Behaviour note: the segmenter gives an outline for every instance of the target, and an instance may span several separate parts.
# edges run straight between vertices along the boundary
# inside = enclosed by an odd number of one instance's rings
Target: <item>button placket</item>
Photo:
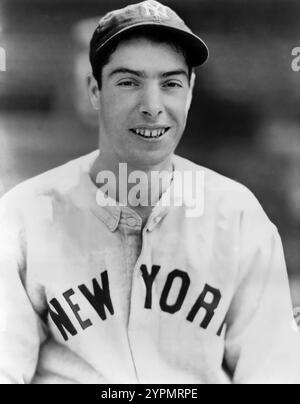
[[[135,265],[132,280],[132,285],[130,303],[130,308],[128,326],[128,339],[131,349],[132,358],[134,360],[137,377],[138,380],[141,374],[143,374],[143,366],[140,351],[140,346],[144,344],[141,338],[141,334],[139,333],[138,324],[140,323],[141,315],[143,318],[144,294],[144,283],[140,269],[141,264],[145,264],[151,266],[149,262],[150,258],[148,247],[148,239],[147,228],[143,228],[141,242],[142,242],[140,255]]]
[[[127,213],[122,212],[120,227],[123,237],[123,247],[125,255],[125,263],[124,268],[128,273],[129,282],[128,285],[128,294],[129,302],[127,314],[127,324],[128,342],[132,358],[133,365],[135,362],[135,354],[134,343],[131,337],[130,328],[130,322],[134,321],[135,313],[133,313],[134,309],[134,302],[136,298],[134,291],[137,275],[136,271],[137,265],[141,255],[141,251],[143,247],[142,242],[142,221],[139,223],[137,219],[126,212]],[[136,376],[138,381],[138,373],[136,369]]]

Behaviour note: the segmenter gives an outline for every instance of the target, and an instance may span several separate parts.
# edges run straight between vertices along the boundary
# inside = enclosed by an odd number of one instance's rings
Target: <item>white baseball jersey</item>
[[[200,171],[204,173],[203,212],[197,217],[189,217],[187,203],[176,205],[175,178],[162,197],[170,196],[171,204],[158,204],[153,210],[146,225],[142,229],[142,220],[131,208],[116,206],[100,206],[97,202],[97,188],[90,178],[89,170],[97,156],[97,151],[19,185],[4,196],[0,203],[0,383],[260,383],[300,383],[300,337],[294,330],[287,274],[280,237],[255,198],[244,186],[177,156],[173,160],[175,172]]]

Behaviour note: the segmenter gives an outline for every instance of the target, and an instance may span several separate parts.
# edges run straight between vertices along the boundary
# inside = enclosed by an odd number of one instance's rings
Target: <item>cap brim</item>
[[[146,22],[142,23],[139,23],[132,25],[126,27],[114,34],[96,49],[95,55],[99,56],[101,52],[105,50],[109,46],[113,43],[117,41],[126,33],[134,31],[138,31],[142,28],[148,27],[155,30],[163,31],[172,33],[174,38],[181,44],[187,52],[190,64],[194,67],[199,66],[205,63],[209,57],[209,51],[207,46],[204,41],[197,36],[192,33],[187,32],[181,29],[159,23],[151,22]]]

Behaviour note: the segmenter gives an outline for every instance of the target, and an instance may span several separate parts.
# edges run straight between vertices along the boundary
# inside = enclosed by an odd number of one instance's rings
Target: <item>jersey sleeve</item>
[[[239,267],[239,277],[236,292],[229,311],[227,321],[225,363],[233,378],[234,383],[265,383],[269,384],[282,383],[300,383],[300,334],[296,332],[295,327],[287,273],[281,239],[276,228],[269,220],[258,203],[256,201],[247,212],[242,213],[240,223]]]
[[[23,226],[21,215],[18,211],[18,205],[21,206],[22,199],[17,201],[9,196],[5,195],[0,201],[0,384],[26,384],[31,382],[36,368],[38,357],[41,331],[39,318],[32,305],[26,291],[26,231]]]

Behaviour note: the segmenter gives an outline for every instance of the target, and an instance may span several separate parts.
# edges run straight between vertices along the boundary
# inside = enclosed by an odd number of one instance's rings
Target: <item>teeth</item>
[[[139,135],[149,138],[156,138],[162,136],[167,130],[166,128],[162,128],[162,129],[151,130],[147,129],[135,129],[134,132]]]

